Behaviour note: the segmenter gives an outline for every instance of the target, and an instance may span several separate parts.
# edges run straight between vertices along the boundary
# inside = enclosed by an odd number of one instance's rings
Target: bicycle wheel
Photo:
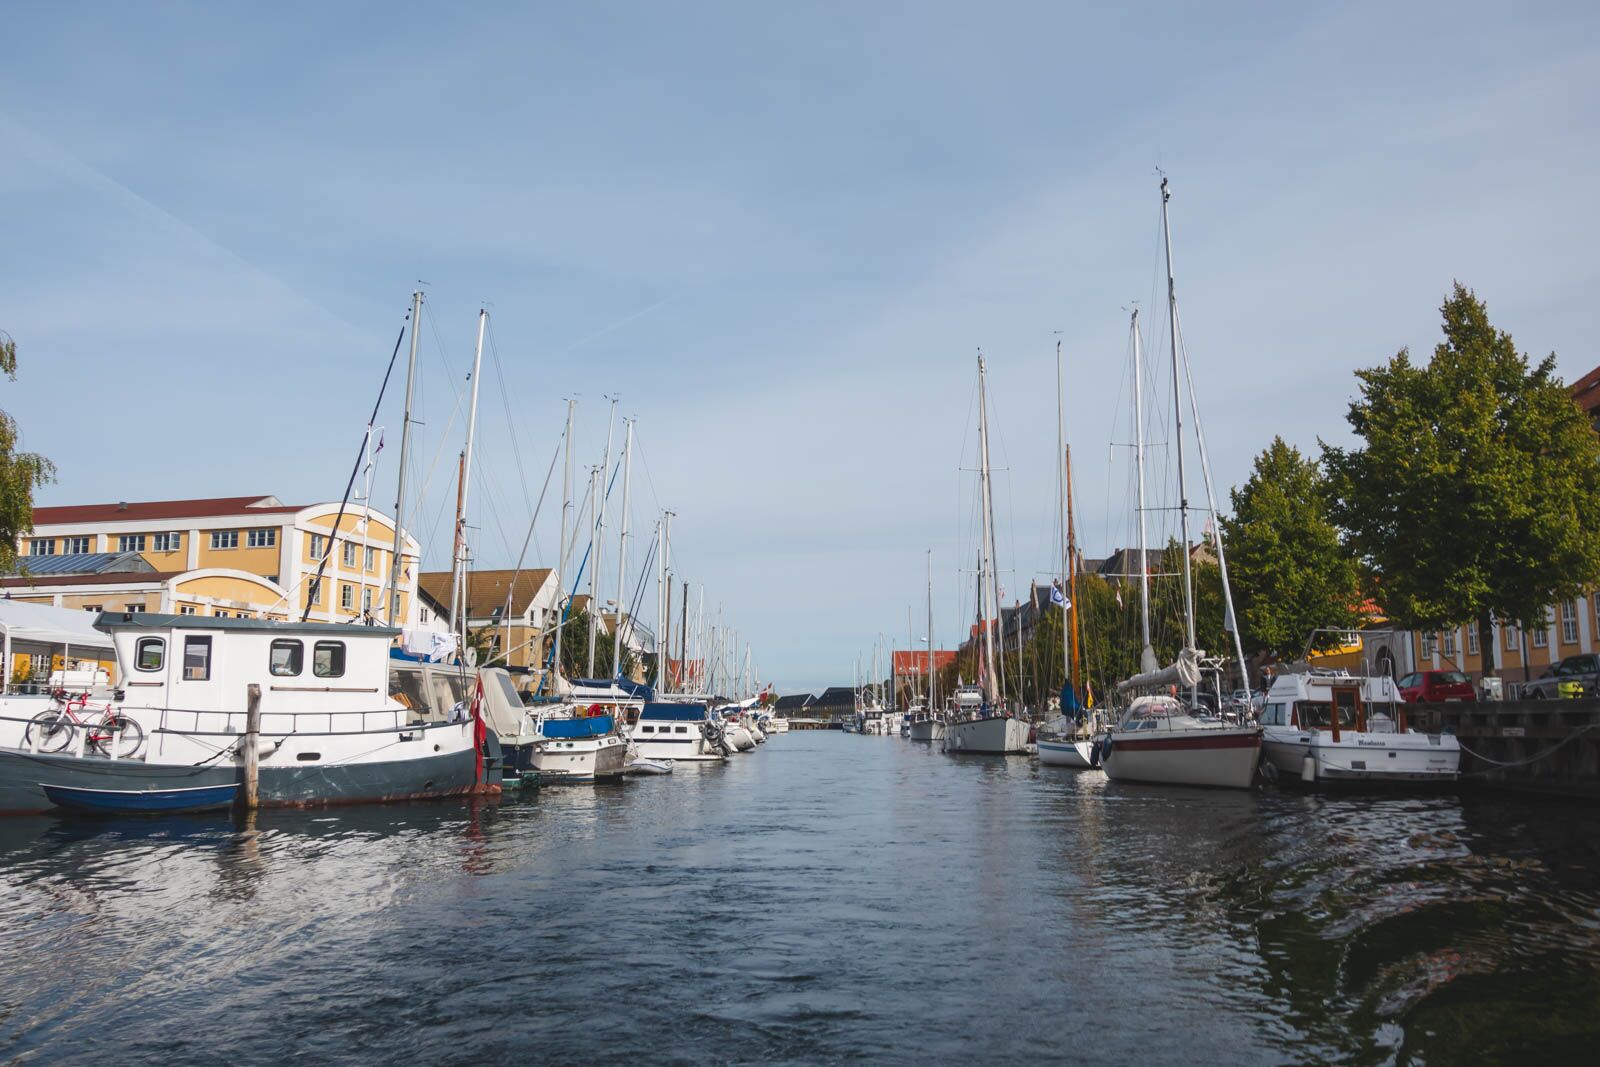
[[[37,751],[52,753],[62,751],[72,743],[76,726],[60,709],[48,709],[33,716],[24,732],[24,745],[32,749],[37,741]]]
[[[144,740],[144,732],[138,722],[114,711],[108,711],[91,729],[88,740],[90,745],[100,754],[110,756],[114,744],[117,759],[129,758],[138,752]]]

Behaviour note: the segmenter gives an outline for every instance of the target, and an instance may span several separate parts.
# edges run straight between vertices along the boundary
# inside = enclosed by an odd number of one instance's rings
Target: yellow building
[[[387,623],[384,601],[395,544],[394,521],[381,513],[335,503],[287,506],[272,495],[45,507],[33,509],[33,530],[19,545],[21,575],[0,580],[11,598],[78,607],[260,617],[296,617],[309,607],[312,620],[346,622],[368,617]],[[393,616],[397,625],[416,625],[419,547],[414,537],[404,536]],[[123,561],[113,570],[102,561],[76,565],[64,557],[114,556]]]
[[[541,668],[549,650],[548,635],[553,631],[557,600],[553,570],[544,567],[519,570],[475,570],[467,573],[464,595],[468,626],[471,631],[484,631],[492,662],[515,668]],[[423,610],[429,616],[418,619],[423,626],[435,625],[434,613],[448,616],[452,588],[452,572],[424,572],[420,578],[423,595]]]

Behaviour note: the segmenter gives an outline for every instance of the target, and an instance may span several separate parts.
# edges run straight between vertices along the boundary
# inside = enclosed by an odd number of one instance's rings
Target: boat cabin
[[[1353,675],[1343,670],[1312,670],[1278,675],[1269,691],[1260,718],[1262,726],[1309,730],[1328,730],[1337,741],[1341,732],[1404,732],[1404,707],[1394,680],[1390,677]]]

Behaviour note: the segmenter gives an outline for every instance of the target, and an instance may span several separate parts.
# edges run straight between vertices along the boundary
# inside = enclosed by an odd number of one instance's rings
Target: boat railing
[[[462,720],[430,722],[410,716],[415,709],[386,708],[378,709],[333,711],[265,711],[260,714],[260,731],[261,735],[336,736],[405,732],[441,726],[459,725]],[[247,712],[210,709],[161,708],[136,710],[160,710],[155,732],[202,737],[239,736],[244,735]]]

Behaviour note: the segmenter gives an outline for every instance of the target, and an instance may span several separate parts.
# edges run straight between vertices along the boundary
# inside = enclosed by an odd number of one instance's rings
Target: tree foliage
[[[1222,521],[1242,639],[1248,652],[1267,650],[1280,658],[1297,656],[1305,649],[1308,637],[1319,627],[1350,628],[1358,624],[1360,594],[1359,569],[1329,518],[1325,476],[1318,462],[1277,438],[1256,458],[1249,480],[1231,492],[1233,516]]]
[[[581,610],[566,619],[561,638],[562,650],[561,663],[563,677],[588,677],[588,636],[590,616],[587,610]],[[602,628],[596,637],[594,678],[607,679],[615,677],[612,668],[613,638]],[[624,646],[622,653],[624,673],[630,676],[635,666],[633,652]]]
[[[1358,372],[1361,393],[1346,417],[1363,445],[1349,450],[1322,445],[1332,518],[1345,532],[1348,545],[1376,574],[1376,593],[1387,614],[1401,626],[1428,631],[1474,621],[1485,635],[1492,618],[1521,622],[1542,621],[1546,606],[1600,582],[1600,440],[1556,374],[1553,354],[1532,367],[1507,333],[1493,329],[1483,302],[1458,282],[1441,309],[1444,337],[1426,366],[1415,365],[1405,349],[1383,366]]]
[[[33,490],[53,480],[55,468],[48,459],[35,453],[17,451],[19,431],[16,421],[6,412],[0,409],[0,572],[9,572],[16,566],[18,538],[32,530]],[[0,332],[0,373],[13,382],[16,376],[16,350],[14,341],[5,332]]]

